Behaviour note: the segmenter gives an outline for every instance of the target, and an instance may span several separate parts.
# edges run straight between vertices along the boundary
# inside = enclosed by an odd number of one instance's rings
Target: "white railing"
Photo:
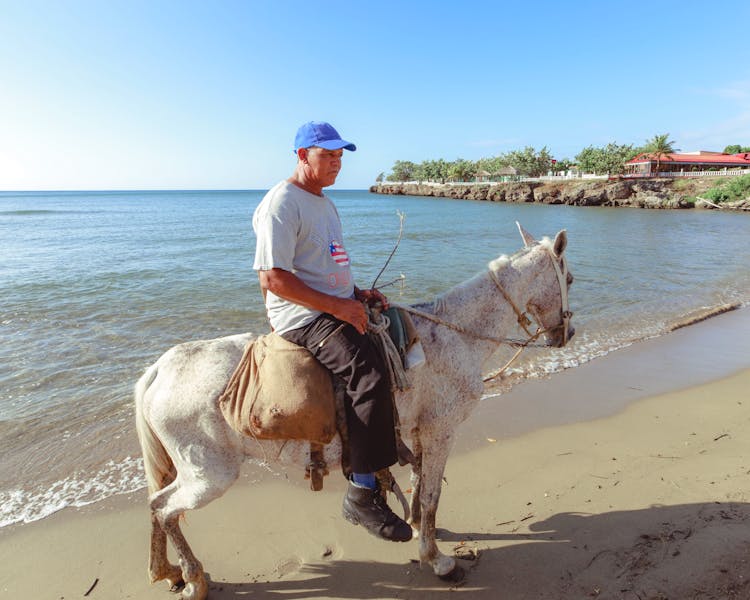
[[[731,169],[733,170],[709,171],[660,172],[659,177],[711,177],[732,176],[736,176],[750,174],[750,169]]]

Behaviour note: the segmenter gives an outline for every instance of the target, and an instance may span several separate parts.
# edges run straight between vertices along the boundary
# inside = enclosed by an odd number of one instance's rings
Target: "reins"
[[[522,340],[505,337],[490,336],[469,330],[454,323],[445,320],[431,313],[425,312],[407,305],[391,302],[391,306],[404,310],[416,316],[421,317],[473,338],[496,343],[504,343],[514,347],[525,347],[529,345],[529,340]],[[545,332],[541,331],[537,334],[530,334],[534,339]]]

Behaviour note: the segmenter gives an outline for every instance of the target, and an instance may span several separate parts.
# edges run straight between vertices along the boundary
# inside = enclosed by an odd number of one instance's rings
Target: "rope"
[[[547,347],[541,344],[535,345],[528,342],[536,339],[546,331],[540,330],[535,334],[531,334],[531,340],[523,340],[505,337],[489,336],[481,333],[470,331],[465,328],[443,319],[431,313],[425,312],[407,305],[391,302],[390,306],[398,308],[415,315],[426,319],[454,330],[465,335],[486,341],[497,343],[504,343],[514,347]]]
[[[377,310],[369,309],[368,331],[378,347],[385,361],[391,383],[392,391],[403,391],[409,389],[411,385],[406,374],[401,357],[388,332],[390,324],[390,319]]]

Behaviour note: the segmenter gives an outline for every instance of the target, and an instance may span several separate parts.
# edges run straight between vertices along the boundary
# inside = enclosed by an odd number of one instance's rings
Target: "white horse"
[[[411,525],[419,536],[419,560],[430,565],[437,576],[448,577],[457,569],[455,559],[440,553],[435,542],[437,510],[445,465],[457,428],[476,406],[483,391],[482,364],[519,322],[528,331],[521,318],[530,312],[549,346],[561,347],[573,333],[567,303],[567,290],[572,280],[563,254],[568,240],[564,230],[553,240],[536,241],[519,226],[526,247],[510,257],[502,256],[490,262],[486,271],[442,294],[434,303],[417,305],[413,319],[426,355],[426,363],[410,372],[411,390],[395,394],[402,432],[417,458],[412,469]],[[276,456],[279,462],[299,464],[302,469],[309,460],[307,442],[287,442],[280,454],[274,441],[260,441],[240,435],[225,421],[217,401],[253,335],[241,334],[212,340],[184,343],[170,349],[144,373],[135,386],[136,421],[148,483],[152,526],[149,568],[151,582],[166,579],[173,589],[183,585],[183,600],[205,600],[208,590],[203,569],[181,532],[178,521],[183,512],[203,506],[222,495],[237,478],[245,456]],[[341,447],[338,437],[324,449],[327,465],[341,464]],[[170,564],[167,557],[167,537],[175,548],[180,566]]]

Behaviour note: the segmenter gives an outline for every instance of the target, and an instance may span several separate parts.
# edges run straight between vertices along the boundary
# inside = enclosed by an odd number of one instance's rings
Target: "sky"
[[[750,145],[750,2],[743,0],[659,2],[581,1],[385,1],[376,2],[271,0],[267,1],[113,0],[0,0],[0,190],[211,189],[267,189],[294,171],[293,137],[300,124],[310,120],[327,120],[359,148],[346,154],[336,189],[364,189],[382,172],[388,173],[396,160],[478,159],[528,147],[546,147],[556,159],[573,158],[585,147],[613,143],[641,145],[657,134],[669,133],[677,149],[722,151],[729,144]]]

